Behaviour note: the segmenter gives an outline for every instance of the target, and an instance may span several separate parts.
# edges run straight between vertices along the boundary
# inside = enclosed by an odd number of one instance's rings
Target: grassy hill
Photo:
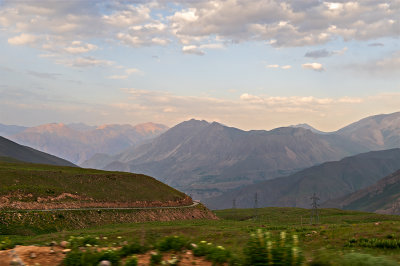
[[[73,167],[65,167],[35,164],[10,162],[0,162],[0,207],[18,209],[72,208],[89,207],[107,207],[162,206],[187,205],[192,203],[191,199],[184,194],[162,183],[151,177],[139,174],[126,173],[120,172],[111,172]]]
[[[20,145],[3,137],[0,136],[0,157],[6,157],[13,158],[17,160],[26,162],[35,163],[54,165],[69,166],[76,166],[70,162],[52,155],[39,151],[29,147]]]

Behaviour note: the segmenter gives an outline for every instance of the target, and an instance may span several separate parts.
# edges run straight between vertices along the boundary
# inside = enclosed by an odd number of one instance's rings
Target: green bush
[[[288,238],[285,232],[281,232],[279,238],[273,238],[269,232],[265,232],[259,229],[255,234],[252,234],[247,244],[244,249],[245,261],[245,265],[271,265],[269,264],[278,265],[301,265],[304,258],[298,246],[298,239],[297,235],[293,235],[292,237]]]
[[[225,249],[224,247],[220,246],[216,246],[211,243],[207,243],[206,241],[202,241],[196,245],[192,246],[194,256],[205,256],[206,259],[210,261],[215,265],[216,264],[222,264],[230,261],[231,257],[231,252]]]
[[[134,242],[134,243],[123,246],[122,247],[119,251],[118,249],[118,255],[121,257],[126,257],[130,255],[137,254],[141,254],[145,253],[148,249],[147,247],[143,246],[139,243],[138,242]]]
[[[343,261],[340,263],[344,266],[392,266],[399,265],[395,262],[387,259],[383,257],[377,257],[367,254],[354,253],[351,253],[347,254],[343,257]]]
[[[188,246],[188,242],[189,243],[184,237],[180,236],[170,236],[166,237],[159,242],[157,246],[158,250],[163,251],[180,251]]]
[[[198,256],[198,257],[202,256],[206,256],[207,255],[211,252],[212,244],[205,241],[202,241],[196,245],[195,244],[193,248],[192,246],[194,256]]]
[[[150,260],[150,265],[157,265],[161,264],[162,260],[162,254],[155,252],[154,251],[151,255]]]
[[[125,263],[125,266],[137,266],[138,264],[138,260],[136,256],[132,256],[128,258]]]
[[[113,266],[115,266],[119,265],[120,258],[119,257],[115,251],[111,250],[107,250],[99,252],[95,251],[88,250],[84,251],[77,249],[75,249],[67,254],[64,260],[64,265],[67,266],[97,266],[101,261],[106,260],[110,261],[111,262]]]
[[[15,244],[7,237],[6,237],[0,240],[0,250],[3,250],[10,249],[14,248]]]
[[[79,247],[94,246],[99,244],[99,240],[92,236],[80,236],[76,237],[72,236],[68,239],[69,245],[69,246],[71,249],[75,249]]]

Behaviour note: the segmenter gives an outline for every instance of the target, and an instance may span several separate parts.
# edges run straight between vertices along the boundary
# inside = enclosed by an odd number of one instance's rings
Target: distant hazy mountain
[[[254,206],[254,202],[255,192],[258,196],[258,206],[262,207],[267,206],[278,206],[299,207],[310,208],[310,197],[315,191],[320,199],[320,203],[349,194],[373,184],[389,174],[400,169],[400,149],[391,149],[393,150],[378,151],[365,153],[343,159],[339,161],[329,162],[303,170],[290,176],[269,180],[228,192],[218,197],[208,199],[204,202],[211,208],[216,209],[231,208],[234,199],[238,208],[249,208]]]
[[[20,161],[32,163],[46,164],[64,166],[76,166],[70,162],[49,154],[36,150],[32,148],[20,145],[3,137],[0,137],[0,157],[7,157],[15,159]],[[1,161],[6,161],[5,159]]]
[[[205,121],[191,120],[177,125],[150,142],[115,156],[100,155],[84,163],[83,166],[111,170],[120,170],[143,173],[153,176],[166,183],[200,198],[217,195],[224,191],[246,185],[280,176],[288,175],[294,172],[326,161],[339,159],[349,155],[363,151],[360,147],[349,142],[343,137],[335,135],[321,135],[302,128],[279,128],[269,131],[245,131],[225,126],[215,122],[211,123]]]
[[[298,128],[302,128],[307,129],[315,133],[322,134],[327,134],[329,133],[318,130],[311,126],[307,124],[303,123],[304,124],[291,125],[290,127]]]
[[[136,126],[126,125],[114,125],[90,126],[83,124],[72,124],[68,125],[53,123],[27,128],[8,137],[22,145],[26,145],[42,151],[50,153],[78,164],[83,162],[98,153],[116,154],[132,146],[154,137],[165,131],[167,127],[163,125],[151,123],[141,124]]]
[[[356,143],[360,144],[366,147],[371,150],[378,150],[396,148],[400,148],[400,112],[391,114],[371,116],[343,128],[334,133],[345,137]]]
[[[16,134],[26,129],[27,127],[20,126],[14,125],[8,125],[0,124],[0,136],[2,136],[6,137],[11,135]]]
[[[376,183],[368,187],[337,199],[332,200],[326,203],[325,206],[330,207],[334,207],[346,209],[357,210],[387,214],[395,214],[400,215],[400,171],[396,171],[396,172],[380,180]]]

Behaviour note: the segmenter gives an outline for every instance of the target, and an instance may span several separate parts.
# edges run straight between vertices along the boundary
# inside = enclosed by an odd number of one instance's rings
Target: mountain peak
[[[322,134],[326,132],[324,132],[319,130],[306,123],[300,123],[302,124],[292,125],[288,127],[296,128],[300,128],[307,129],[313,132],[314,133]]]

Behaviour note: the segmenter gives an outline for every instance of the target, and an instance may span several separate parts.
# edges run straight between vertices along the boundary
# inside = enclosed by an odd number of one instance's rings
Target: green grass
[[[17,200],[26,201],[36,201],[38,197],[53,197],[64,193],[68,193],[93,199],[93,201],[106,202],[111,202],[160,201],[160,202],[182,200],[186,195],[162,183],[151,177],[145,175],[119,172],[112,172],[89,169],[85,169],[74,167],[65,167],[24,163],[12,163],[0,162],[0,197],[12,193],[17,194],[17,197],[22,196]],[[27,197],[28,193],[32,195]]]
[[[250,234],[260,228],[270,231],[273,235],[277,235],[282,231],[299,235],[299,245],[308,260],[322,252],[331,256],[342,256],[350,252],[367,253],[376,256],[384,256],[400,262],[400,249],[373,248],[360,246],[349,246],[349,240],[362,238],[371,239],[386,239],[388,235],[400,236],[400,216],[383,215],[353,211],[345,211],[333,209],[322,209],[320,217],[321,224],[315,225],[309,225],[309,210],[294,208],[261,208],[256,211],[259,216],[254,218],[255,209],[247,209],[225,210],[214,212],[222,219],[218,220],[201,220],[183,221],[112,224],[77,230],[69,230],[51,233],[26,235],[8,235],[15,242],[25,244],[45,244],[54,240],[59,241],[67,239],[71,236],[87,235],[107,237],[105,245],[116,243],[122,239],[130,242],[134,240],[151,244],[166,236],[177,235],[182,235],[194,242],[205,241],[224,246],[236,254],[242,255],[243,246],[249,239]]]

